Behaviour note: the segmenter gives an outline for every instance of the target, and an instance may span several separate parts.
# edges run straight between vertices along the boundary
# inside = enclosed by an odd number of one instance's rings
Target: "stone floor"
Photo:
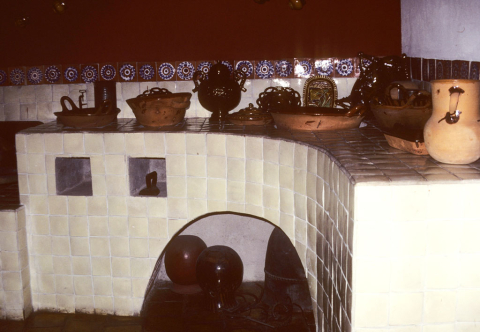
[[[100,315],[76,314],[67,314],[43,312],[35,312],[25,321],[12,321],[0,320],[0,332],[91,332],[142,332],[142,321],[140,317],[127,317]]]

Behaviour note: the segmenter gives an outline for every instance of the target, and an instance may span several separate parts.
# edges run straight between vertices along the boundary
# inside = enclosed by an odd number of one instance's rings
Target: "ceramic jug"
[[[467,164],[475,161],[480,158],[480,81],[475,80],[455,79],[445,79],[431,81],[433,113],[425,125],[424,130],[424,134],[425,146],[431,157],[440,162],[451,164]]]

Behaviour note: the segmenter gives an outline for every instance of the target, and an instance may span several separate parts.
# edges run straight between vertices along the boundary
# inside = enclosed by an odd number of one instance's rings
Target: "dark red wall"
[[[103,62],[183,60],[246,59],[274,59],[298,57],[355,57],[359,51],[376,55],[386,55],[401,54],[401,42],[400,0],[307,0],[306,6],[300,11],[289,10],[286,0],[271,0],[261,6],[252,0],[64,0],[70,5],[65,15],[56,15],[51,8],[52,0],[0,0],[0,68],[5,66]],[[17,29],[12,22],[23,13],[30,17],[30,24],[24,29]]]

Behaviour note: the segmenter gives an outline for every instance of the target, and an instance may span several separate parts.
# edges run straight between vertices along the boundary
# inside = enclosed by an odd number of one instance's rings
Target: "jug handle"
[[[71,111],[75,112],[79,111],[79,108],[76,106],[71,98],[67,96],[62,96],[60,101],[62,108],[62,112],[68,112],[70,111],[67,107],[65,103],[66,101],[70,104],[72,108]]]
[[[238,84],[238,80],[239,81],[241,82],[239,83],[241,90],[244,92],[248,91],[247,90],[244,86],[246,79],[246,77],[244,73],[240,71],[236,70],[234,72],[234,77]]]
[[[462,95],[465,91],[463,89],[458,86],[453,86],[449,89],[450,95],[449,108],[449,112],[446,112],[446,113],[445,117],[439,120],[438,123],[439,123],[443,120],[444,120],[449,124],[454,124],[458,122],[460,118],[460,114],[463,113],[457,109],[458,104],[461,93]],[[457,100],[455,101],[452,97],[456,96]]]
[[[191,91],[193,92],[197,92],[199,88],[201,82],[202,83],[206,78],[206,74],[201,71],[196,71],[193,76],[193,81],[195,85],[195,88]]]

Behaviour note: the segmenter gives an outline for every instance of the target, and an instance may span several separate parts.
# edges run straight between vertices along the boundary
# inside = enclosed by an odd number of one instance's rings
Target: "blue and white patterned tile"
[[[275,70],[274,66],[272,62],[268,60],[262,60],[255,63],[255,77],[261,79],[269,79],[273,78],[275,74]]]
[[[137,80],[137,76],[136,63],[123,63],[119,65],[119,76],[121,81],[128,82],[136,82]]]
[[[225,65],[229,69],[230,73],[232,73],[234,69],[232,64],[231,62],[226,60],[222,60],[221,63]]]
[[[99,77],[101,81],[117,81],[118,76],[117,75],[117,67],[115,63],[103,63],[105,64],[100,64],[100,77]]]
[[[8,80],[8,76],[6,71],[2,69],[0,69],[0,85],[2,85],[6,84]],[[3,97],[1,100],[0,98],[0,103],[3,103]]]
[[[34,67],[27,68],[27,84],[30,85],[37,85],[43,83],[44,81],[43,66],[32,66]]]
[[[15,68],[10,68],[9,73],[9,77],[11,85],[24,85],[25,83],[26,76],[24,67],[17,67]]]
[[[63,81],[62,72],[62,66],[60,65],[49,65],[51,66],[47,66],[44,72],[45,81],[51,84],[61,83]]]
[[[248,60],[239,60],[241,61],[236,61],[235,66],[235,70],[239,71],[243,73],[247,79],[252,79],[254,75],[254,67],[253,63],[255,62]]]
[[[98,80],[98,65],[81,65],[81,78],[83,82],[88,83],[93,83]]]
[[[286,78],[292,77],[293,75],[293,66],[292,61],[284,59],[285,60],[280,60],[275,63],[275,72],[277,77]]]
[[[63,75],[65,82],[70,83],[75,83],[79,81],[79,69],[77,66],[73,65],[66,65],[68,66],[64,66],[64,71]]]
[[[139,72],[139,81],[151,81],[155,79],[156,77],[156,72],[155,63],[140,63],[138,64]]]
[[[202,72],[205,76],[207,79],[210,70],[213,64],[211,61],[202,61],[197,64],[196,71],[198,71]]]
[[[335,64],[335,77],[351,77],[355,75],[354,68],[354,59],[350,58],[346,58],[348,59],[336,59]]]
[[[176,71],[174,64],[173,64],[169,62],[165,62],[161,63],[157,63],[157,68],[158,68],[157,72],[158,76],[158,80],[162,80],[167,81],[174,80]]]
[[[328,58],[330,59],[321,59],[315,60],[314,64],[315,70],[316,75],[331,76],[333,76],[334,72],[334,62],[332,58]]]
[[[192,80],[193,76],[195,72],[195,62],[191,61],[184,61],[180,62],[176,62],[176,67],[177,79],[180,80]]]
[[[301,58],[299,58],[294,60],[294,73],[295,77],[303,78],[307,78],[312,76],[313,74],[313,67],[311,59]]]

